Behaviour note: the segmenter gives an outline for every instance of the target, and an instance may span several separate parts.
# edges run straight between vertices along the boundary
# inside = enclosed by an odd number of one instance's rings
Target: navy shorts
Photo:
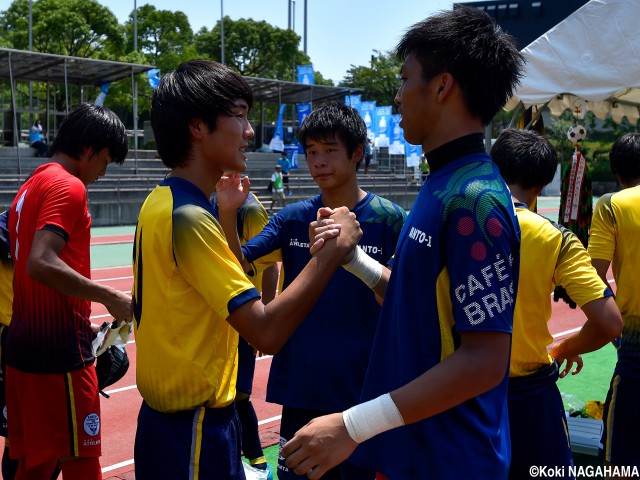
[[[234,404],[221,408],[208,408],[200,407],[194,410],[165,413],[156,411],[143,402],[139,414],[134,450],[135,476],[137,480],[156,480],[161,479],[184,480],[195,478],[202,480],[246,480],[240,456],[241,452],[240,425]]]
[[[530,468],[534,466],[563,467],[564,475],[557,478],[572,478],[568,467],[573,464],[563,403],[556,382],[558,378],[558,364],[555,362],[529,375],[509,378],[508,403],[512,456],[509,474],[510,480],[530,478]]]
[[[625,374],[624,372],[616,371],[611,381],[603,412],[604,428],[601,441],[601,455],[606,461],[619,466],[640,467],[640,450],[638,446],[638,427],[640,423],[640,379],[635,375]]]
[[[330,412],[292,408],[283,406],[280,430],[280,449],[282,449],[283,445],[294,436],[295,433],[313,419],[334,412]],[[322,477],[323,480],[375,480],[376,476],[376,472],[353,464],[348,461],[346,461],[325,473]],[[297,475],[285,465],[285,459],[279,454],[278,461],[278,468],[277,475],[279,480],[293,480],[306,479],[306,476]]]
[[[236,388],[238,392],[242,392],[248,395],[252,394],[252,387],[254,376],[256,359],[253,347],[245,340],[240,336],[238,347],[238,368]]]

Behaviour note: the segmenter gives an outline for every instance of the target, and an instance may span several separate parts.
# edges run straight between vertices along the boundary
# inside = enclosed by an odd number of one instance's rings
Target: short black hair
[[[170,168],[184,166],[191,149],[191,141],[189,125],[194,119],[201,119],[211,129],[215,128],[217,118],[221,114],[229,114],[234,101],[241,99],[245,100],[251,109],[253,102],[253,92],[242,76],[230,68],[215,61],[201,60],[191,60],[181,63],[174,71],[163,76],[152,97],[151,120],[158,152],[164,164]]]
[[[610,166],[613,174],[618,176],[623,183],[630,183],[635,180],[640,179],[640,133],[628,133],[616,140],[612,146],[609,155]]]
[[[422,66],[423,78],[429,80],[440,73],[449,72],[459,84],[468,108],[471,113],[480,117],[486,126],[511,96],[521,77],[525,61],[517,47],[514,38],[502,31],[485,12],[475,7],[459,5],[455,9],[441,12],[413,25],[404,35],[396,48],[396,54],[402,62],[412,53]]]
[[[336,102],[331,102],[318,108],[310,113],[305,119],[296,133],[296,135],[306,152],[306,148],[307,140],[314,140],[321,141],[338,135],[346,144],[349,157],[351,157],[355,150],[360,144],[363,148],[363,155],[367,140],[367,129],[364,121],[356,109]]]
[[[123,164],[128,152],[128,141],[125,126],[114,112],[105,107],[96,106],[88,103],[84,103],[74,107],[62,121],[49,151],[49,157],[59,152],[63,153],[74,159],[79,159],[85,147],[96,153],[107,147],[112,161],[117,164]]]
[[[544,187],[553,180],[558,164],[558,156],[552,144],[543,136],[533,130],[506,129],[500,135],[491,149],[491,156],[499,168],[502,176],[507,184],[519,185],[523,188]]]

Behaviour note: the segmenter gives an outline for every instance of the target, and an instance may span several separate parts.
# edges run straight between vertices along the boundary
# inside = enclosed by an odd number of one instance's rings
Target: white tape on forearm
[[[404,425],[404,421],[396,405],[388,393],[370,401],[355,406],[343,412],[343,420],[350,437],[357,443],[361,443],[378,434],[391,429]]]
[[[354,251],[354,256],[351,261],[342,267],[362,280],[369,288],[373,289],[381,279],[383,268],[381,264],[367,254],[358,245]]]

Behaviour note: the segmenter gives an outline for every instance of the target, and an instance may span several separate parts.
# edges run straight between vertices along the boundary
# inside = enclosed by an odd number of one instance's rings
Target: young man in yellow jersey
[[[603,195],[596,204],[591,227],[591,235],[588,248],[593,264],[601,278],[605,281],[608,268],[612,266],[616,287],[616,302],[621,311],[624,325],[617,362],[605,404],[604,416],[605,426],[601,443],[604,447],[603,455],[606,461],[613,465],[640,468],[640,454],[637,438],[640,427],[640,333],[640,296],[637,289],[640,284],[640,256],[638,252],[638,240],[640,232],[640,133],[629,133],[618,139],[612,147],[609,157],[612,171],[622,187],[621,191]]]
[[[247,117],[253,101],[252,90],[240,75],[226,66],[210,61],[194,60],[183,63],[162,78],[152,100],[151,120],[160,158],[172,171],[149,195],[140,212],[135,236],[133,303],[137,350],[137,386],[144,400],[139,413],[134,455],[137,479],[179,478],[241,480],[245,478],[240,458],[240,428],[234,404],[236,389],[238,334],[259,350],[269,354],[277,352],[308,312],[343,259],[359,240],[361,233],[358,225],[345,229],[327,251],[318,253],[289,288],[266,306],[229,248],[209,200],[215,188],[234,189],[245,196],[249,189],[248,177],[241,181],[239,175],[246,167],[246,153],[253,131]],[[353,216],[345,207],[340,214],[346,220]]]
[[[530,210],[543,188],[553,179],[558,163],[556,152],[549,141],[534,131],[508,129],[503,132],[492,147],[491,154],[510,190],[514,201],[521,230],[521,253],[518,294],[515,307],[510,365],[508,400],[512,455],[509,478],[515,480],[529,477],[532,466],[559,467],[563,478],[573,478],[569,469],[572,459],[563,404],[556,382],[559,377],[563,377],[577,364],[574,375],[583,367],[580,355],[602,347],[619,335],[622,327],[621,318],[609,288],[598,276],[585,249],[575,234]],[[579,332],[555,345],[546,353],[553,340],[547,324],[551,318],[551,295],[555,286],[562,286],[587,316],[587,321]]]

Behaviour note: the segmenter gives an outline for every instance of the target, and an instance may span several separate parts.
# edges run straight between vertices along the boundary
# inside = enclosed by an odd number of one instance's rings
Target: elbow
[[[40,261],[40,259],[30,256],[27,262],[26,269],[28,276],[35,281],[42,283],[46,283],[45,280],[47,276],[46,274],[47,272],[46,263]]]
[[[274,355],[278,353],[284,344],[279,338],[271,338],[267,335],[262,335],[250,344],[256,348],[256,349],[264,354],[270,355]]]

